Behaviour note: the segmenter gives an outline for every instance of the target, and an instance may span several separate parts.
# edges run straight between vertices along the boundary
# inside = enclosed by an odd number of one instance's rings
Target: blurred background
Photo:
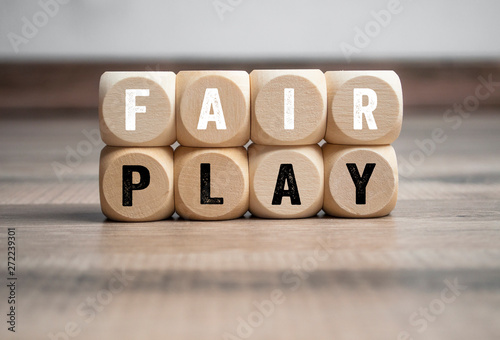
[[[307,60],[328,59],[343,60],[342,43],[352,44],[358,27],[374,40],[364,46],[356,46],[363,50],[353,55],[354,60],[386,59],[403,60],[492,60],[500,56],[500,23],[498,19],[500,3],[496,1],[410,0],[313,1],[281,1],[209,0],[167,1],[155,0],[145,1],[113,0],[59,1],[55,0],[27,1],[2,0],[1,26],[4,36],[12,32],[22,36],[24,23],[30,22],[36,27],[32,37],[24,37],[30,42],[15,46],[7,38],[1,41],[1,57],[5,60],[55,60],[80,61],[154,59],[194,60],[198,59],[223,60],[243,59],[270,60]],[[381,25],[366,25],[373,20],[378,21]]]
[[[170,70],[214,68],[235,69],[318,67],[324,71],[339,69],[394,69],[400,74],[405,92],[405,104],[409,106],[445,105],[462,99],[476,87],[478,74],[498,73],[500,57],[500,22],[497,17],[500,3],[492,0],[466,1],[397,0],[357,1],[285,1],[207,0],[169,1],[91,0],[83,1],[53,0],[25,1],[1,0],[0,27],[0,107],[97,107],[97,79],[104,70]],[[498,92],[487,100],[483,105],[499,105],[500,101]]]

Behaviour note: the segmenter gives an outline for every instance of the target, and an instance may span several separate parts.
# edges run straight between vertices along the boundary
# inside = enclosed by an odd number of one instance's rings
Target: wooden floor
[[[403,132],[395,145],[401,167],[399,198],[396,209],[386,218],[363,220],[338,219],[320,215],[316,218],[296,220],[263,220],[251,217],[225,222],[191,222],[176,219],[154,223],[126,224],[107,222],[100,211],[98,197],[98,155],[103,145],[99,141],[92,145],[85,133],[97,132],[97,111],[0,111],[0,244],[2,276],[0,290],[0,314],[8,313],[6,279],[7,227],[16,227],[17,323],[15,336],[7,331],[5,320],[1,324],[1,339],[300,339],[406,339],[406,334],[414,339],[500,339],[500,114],[491,110],[476,111],[455,130],[442,116],[447,108],[423,110],[406,110]],[[442,128],[448,138],[425,157],[419,157],[415,140],[430,138],[435,127]],[[67,156],[76,149],[84,156]]]

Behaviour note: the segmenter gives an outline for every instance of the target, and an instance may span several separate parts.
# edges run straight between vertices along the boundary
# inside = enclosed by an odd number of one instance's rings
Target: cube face
[[[106,144],[112,146],[165,146],[174,143],[176,139],[175,120],[175,87],[176,77],[173,72],[105,72],[102,76],[100,82],[100,92],[99,113],[101,137]]]
[[[319,70],[255,70],[250,74],[251,82],[252,110],[251,127],[251,138],[254,143],[265,145],[308,145],[317,143],[323,139],[326,127],[327,92],[324,74]]]
[[[267,146],[252,144],[249,149],[250,203],[249,209],[253,215],[265,218],[298,218],[314,216],[322,209],[324,183],[323,162],[320,146],[316,145],[289,147],[291,146]]]
[[[184,146],[201,147],[228,147],[243,146],[248,142],[250,135],[250,86],[248,73],[244,71],[180,71],[177,76],[177,106],[176,110],[177,120],[177,134],[179,143]]]
[[[222,220],[238,218],[244,215],[248,209],[249,199],[248,162],[247,153],[244,147],[224,148],[196,148],[180,146],[175,151],[175,204],[177,212],[182,218],[200,220]]]
[[[126,148],[106,146],[101,153],[99,174],[101,207],[104,214],[110,219],[118,221],[152,221],[164,219],[170,217],[174,211],[174,190],[173,151],[171,147],[130,147]]]
[[[395,141],[399,135],[402,125],[403,107],[401,81],[394,71],[332,71],[325,74],[328,93],[328,115],[325,139],[328,143],[348,145],[378,145],[389,144]]]
[[[353,217],[357,218],[385,216],[393,210],[396,204],[398,187],[398,176],[397,161],[394,149],[390,145],[380,146],[348,146],[325,144],[323,150],[325,173],[325,192],[323,209],[328,214],[339,217]]]

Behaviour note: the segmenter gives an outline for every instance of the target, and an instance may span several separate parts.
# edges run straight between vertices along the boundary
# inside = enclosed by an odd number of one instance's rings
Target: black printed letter
[[[301,203],[298,188],[296,182],[292,164],[281,164],[280,167],[273,198],[272,205],[281,205],[283,196],[289,196],[292,205],[301,205]],[[287,181],[288,186],[288,190],[284,190],[285,180]]]
[[[200,203],[203,204],[223,204],[224,201],[222,197],[213,197],[215,198],[210,197],[210,169],[211,165],[208,163],[200,163]]]
[[[363,172],[363,175],[360,177],[358,169],[356,163],[347,163],[346,165],[356,188],[356,204],[366,204],[366,187],[375,167],[376,163],[367,163]]]
[[[132,190],[140,190],[144,189],[148,187],[150,183],[150,172],[146,167],[138,165],[123,165],[122,172],[122,206],[132,206]],[[134,171],[140,174],[140,181],[136,184],[132,183],[133,176],[132,175]]]

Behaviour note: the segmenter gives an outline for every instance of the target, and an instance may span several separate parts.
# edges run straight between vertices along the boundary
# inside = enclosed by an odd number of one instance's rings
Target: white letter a
[[[197,130],[206,130],[209,121],[215,121],[217,130],[225,130],[226,126],[222,108],[218,90],[217,88],[206,88],[205,94],[198,123]],[[213,114],[210,114],[211,107],[213,107]]]

